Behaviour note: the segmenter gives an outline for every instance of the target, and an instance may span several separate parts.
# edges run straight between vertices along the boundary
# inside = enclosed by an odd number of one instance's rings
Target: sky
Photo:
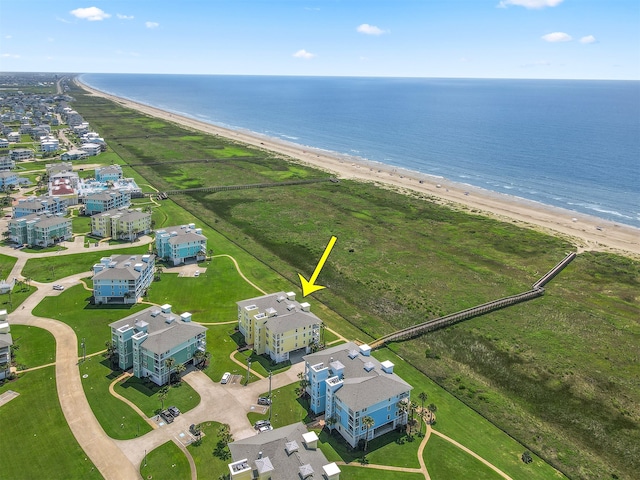
[[[640,0],[201,0],[54,0],[0,0],[0,72],[149,73],[408,77],[584,79],[640,80]]]

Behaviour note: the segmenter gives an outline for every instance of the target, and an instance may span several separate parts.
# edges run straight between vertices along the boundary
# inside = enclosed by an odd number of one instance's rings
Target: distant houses
[[[110,190],[89,194],[84,197],[85,215],[89,216],[108,211],[118,209],[125,207],[129,207],[131,198],[129,193]]]
[[[307,392],[310,396],[311,410],[318,415],[324,412],[325,419],[332,419],[328,424],[332,430],[337,430],[346,441],[354,448],[368,435],[368,441],[407,423],[406,413],[399,408],[399,402],[408,402],[412,388],[409,384],[393,372],[394,364],[389,361],[380,362],[370,355],[370,347],[349,342],[344,344],[304,356],[305,377],[308,382]],[[373,427],[367,428],[363,421],[364,416],[374,419]]]
[[[144,255],[114,255],[110,257],[103,257],[98,264],[93,265],[93,295],[95,304],[134,304],[142,297],[152,282],[155,266],[155,255],[146,254]]]
[[[202,261],[206,259],[207,251],[207,239],[202,233],[202,229],[194,227],[196,225],[192,223],[187,225],[167,227],[156,231],[156,248],[158,257],[159,257],[175,266],[184,263]]]
[[[238,302],[238,324],[239,330],[243,335],[247,344],[252,345],[257,354],[266,354],[277,363],[289,360],[291,353],[310,353],[313,346],[319,344],[320,336],[321,320],[311,312],[309,303],[300,303],[295,300],[295,292],[280,292]]]
[[[133,369],[133,375],[139,378],[147,378],[159,385],[164,385],[169,381],[172,370],[178,364],[186,364],[194,361],[198,351],[202,352],[206,351],[206,328],[202,326],[191,322],[191,313],[184,313],[179,315],[172,312],[172,306],[167,304],[160,307],[151,307],[110,324],[112,341],[115,345],[119,368],[123,370]],[[168,358],[174,358],[173,366],[166,364]]]
[[[48,196],[40,196],[36,197],[28,197],[19,199],[17,204],[14,205],[12,209],[13,213],[13,218],[18,218],[33,214],[41,214],[64,215],[67,213],[68,203],[67,199]]]
[[[101,182],[115,182],[123,178],[123,173],[122,168],[118,165],[109,165],[111,166],[99,167],[95,168],[95,177],[96,181]]]
[[[234,461],[228,465],[231,480],[277,479],[282,480],[310,480],[314,479],[333,480],[338,480],[341,471],[335,462],[329,462],[317,445],[319,439],[316,433],[308,430],[303,423],[295,423],[230,443],[228,446]]]

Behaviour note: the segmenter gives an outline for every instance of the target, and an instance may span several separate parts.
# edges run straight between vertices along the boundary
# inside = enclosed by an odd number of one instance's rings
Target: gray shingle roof
[[[300,472],[314,472],[314,476],[309,478],[321,478],[322,467],[330,463],[319,449],[308,449],[302,438],[302,434],[309,432],[301,422],[269,431],[264,432],[248,438],[230,443],[229,447],[234,461],[239,461],[246,458],[249,464],[254,470],[267,467],[265,460],[266,458],[273,469],[270,473],[272,480],[301,480]],[[300,446],[296,451],[287,454],[287,445],[294,441]],[[262,451],[262,458],[258,459],[258,453]]]
[[[238,308],[244,308],[248,306],[255,305],[259,312],[273,312],[276,316],[270,316],[266,321],[266,326],[272,334],[277,334],[286,332],[296,328],[300,328],[314,324],[319,324],[322,322],[314,313],[302,311],[301,304],[294,300],[289,300],[286,293],[282,292],[275,293],[237,302]]]

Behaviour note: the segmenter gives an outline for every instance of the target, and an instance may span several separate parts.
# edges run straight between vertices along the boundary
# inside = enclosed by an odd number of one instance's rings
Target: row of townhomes
[[[301,303],[296,301],[294,292],[280,292],[238,302],[238,324],[239,330],[244,336],[246,343],[251,346],[257,354],[267,354],[276,364],[290,359],[290,355],[308,353],[320,343],[321,320],[310,311],[310,304],[306,302]]]

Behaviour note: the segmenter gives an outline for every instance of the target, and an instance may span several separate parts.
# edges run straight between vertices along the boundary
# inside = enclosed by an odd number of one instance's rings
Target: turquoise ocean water
[[[102,74],[84,74],[81,81],[102,91],[227,128],[246,130],[307,146],[353,156],[563,208],[640,228],[640,81],[607,81],[310,77]]]

